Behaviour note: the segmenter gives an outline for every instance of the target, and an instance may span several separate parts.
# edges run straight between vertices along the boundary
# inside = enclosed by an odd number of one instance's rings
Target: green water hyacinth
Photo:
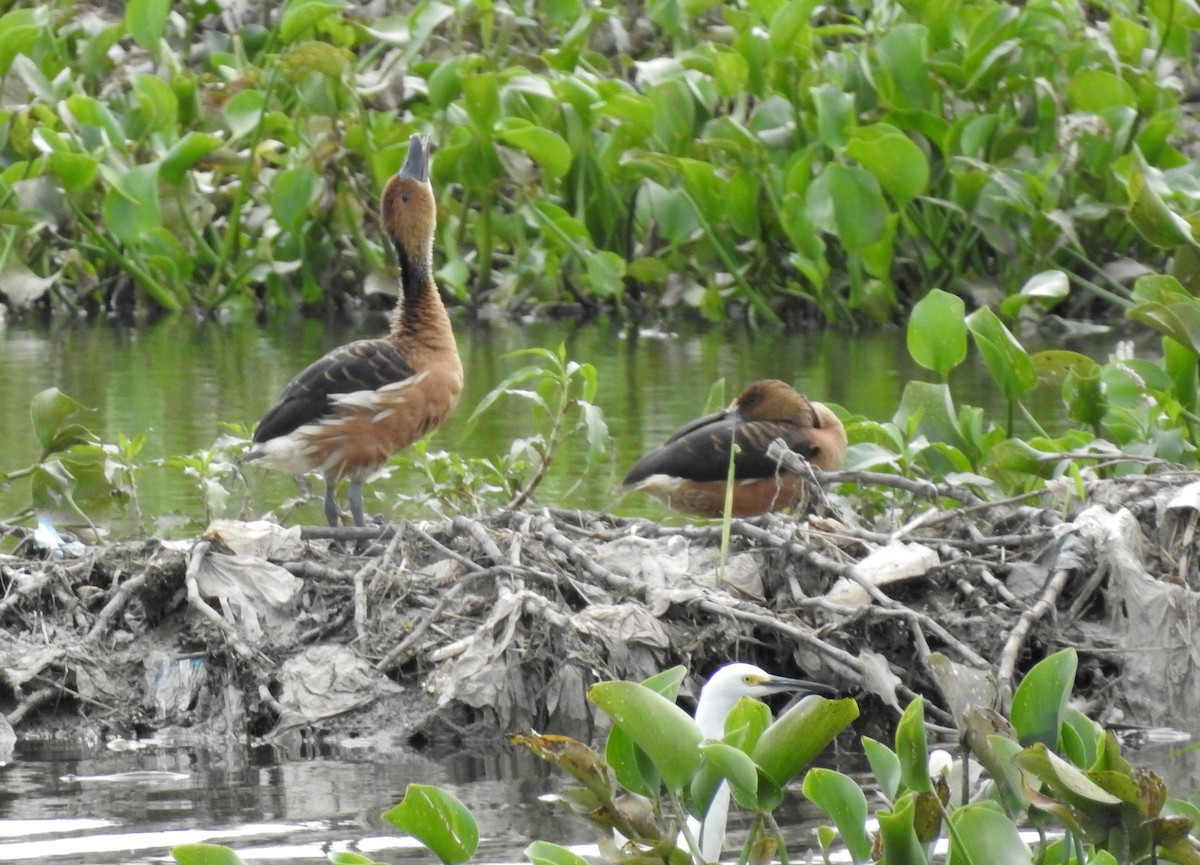
[[[341,0],[291,0],[265,20],[217,27],[215,3],[136,0],[104,19],[61,0],[0,15],[0,71],[15,89],[13,107],[1,109],[0,195],[13,214],[1,231],[0,274],[24,270],[46,283],[21,296],[23,304],[92,309],[131,304],[152,310],[269,310],[341,303],[388,267],[388,253],[371,221],[374,200],[415,130],[436,133],[436,186],[455,190],[440,203],[440,282],[461,304],[512,308],[565,303],[622,315],[680,307],[710,320],[819,320],[844,326],[896,321],[933,287],[993,285],[1010,298],[1041,272],[1061,272],[1076,291],[1060,301],[1069,314],[1121,314],[1130,304],[1129,288],[1107,268],[1128,261],[1159,271],[1170,261],[1193,280],[1200,252],[1186,215],[1200,206],[1182,115],[1198,17],[1178,4],[1110,2],[1099,21],[1087,9],[1044,0],[1016,5],[998,2],[815,5],[803,0],[726,5],[665,0],[642,7],[578,2],[452,4],[431,0],[372,21]]]

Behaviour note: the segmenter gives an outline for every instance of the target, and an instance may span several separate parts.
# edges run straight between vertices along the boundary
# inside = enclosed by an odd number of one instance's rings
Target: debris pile
[[[499,743],[504,733],[522,726],[586,737],[594,720],[586,688],[600,679],[640,679],[680,662],[701,678],[719,663],[739,658],[778,672],[829,682],[860,698],[867,726],[885,727],[916,693],[927,698],[927,717],[951,726],[955,697],[940,690],[950,679],[968,683],[974,701],[1004,701],[1025,668],[1059,647],[1074,646],[1081,657],[1077,693],[1095,718],[1128,724],[1186,726],[1200,697],[1192,623],[1200,619],[1200,486],[1194,475],[1172,474],[1099,480],[1000,503],[986,503],[961,488],[851,472],[816,474],[839,490],[883,484],[907,498],[892,510],[873,504],[867,517],[832,493],[808,515],[731,520],[724,548],[722,523],[669,525],[602,514],[537,508],[368,529],[284,528],[268,523],[217,522],[197,540],[128,542],[78,549],[35,549],[0,560],[0,709],[19,735],[156,736],[197,740],[251,736],[281,741],[316,730],[418,743],[482,735]],[[352,551],[364,535],[375,539],[363,556]]]

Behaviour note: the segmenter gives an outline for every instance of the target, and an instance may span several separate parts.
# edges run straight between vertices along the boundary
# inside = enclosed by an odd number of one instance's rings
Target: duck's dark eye
[[[410,197],[408,192],[402,192],[400,197],[403,202],[408,202]]]

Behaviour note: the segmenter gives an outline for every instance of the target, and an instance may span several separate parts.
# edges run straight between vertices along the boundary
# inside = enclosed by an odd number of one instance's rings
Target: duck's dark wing
[[[773,476],[777,470],[776,461],[767,457],[766,452],[771,442],[781,437],[790,448],[807,457],[812,453],[805,430],[787,422],[764,421],[748,422],[721,413],[705,419],[705,423],[698,425],[694,422],[672,436],[668,442],[645,455],[630,469],[623,482],[623,486],[634,486],[652,475],[664,475],[694,481],[722,481],[728,476],[731,441],[736,441],[739,450],[734,460],[735,478],[747,479]]]
[[[305,424],[318,421],[334,412],[332,396],[360,391],[370,391],[412,377],[416,372],[404,353],[386,339],[359,340],[344,345],[323,356],[299,373],[285,388],[278,401],[266,414],[256,430],[254,442],[259,443],[287,434]]]

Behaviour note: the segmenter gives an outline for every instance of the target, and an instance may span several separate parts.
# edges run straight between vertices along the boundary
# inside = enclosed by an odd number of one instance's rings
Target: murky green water
[[[433,438],[430,449],[453,450],[470,457],[494,457],[507,451],[513,440],[536,432],[530,407],[518,399],[501,400],[467,437],[466,420],[481,398],[508,374],[530,362],[511,353],[523,348],[565,346],[570,359],[595,365],[600,383],[597,398],[612,434],[609,454],[586,472],[582,445],[564,449],[537,495],[542,503],[654,516],[666,513],[656,503],[639,496],[616,498],[611,491],[635,459],[704,409],[712,383],[724,378],[726,400],[752,379],[778,376],[814,397],[878,421],[892,418],[907,380],[933,377],[910,362],[901,330],[853,336],[838,332],[787,334],[774,330],[755,333],[741,328],[680,328],[671,333],[637,332],[607,323],[467,324],[456,323],[466,374],[466,389],[459,410]],[[56,321],[47,325],[10,325],[0,335],[0,470],[10,471],[35,461],[39,449],[27,416],[30,400],[39,391],[53,385],[96,410],[84,422],[105,441],[115,441],[118,433],[147,436],[142,462],[209,449],[226,423],[256,423],[294,373],[325,351],[345,341],[386,330],[386,317],[376,313],[351,322],[275,321],[263,328],[253,322],[221,324],[176,317],[135,329],[100,323]],[[179,514],[197,518],[202,510],[197,484],[179,471],[149,467],[139,474],[139,497],[150,530],[181,531]],[[392,516],[429,516],[404,496],[418,493],[423,480],[413,472],[400,471],[368,488],[368,512]],[[983,405],[996,420],[1003,418],[1002,400],[978,363],[955,370],[952,380],[960,404]],[[247,472],[250,514],[261,515],[297,494],[291,478],[253,468]],[[27,480],[0,492],[0,513],[10,515],[28,502]],[[1036,413],[1053,419],[1058,412],[1058,395],[1042,388],[1027,401]],[[118,512],[104,517],[118,537],[133,532],[131,519]],[[292,521],[323,522],[318,504],[285,515]],[[235,516],[244,489],[237,485],[229,506]]]

